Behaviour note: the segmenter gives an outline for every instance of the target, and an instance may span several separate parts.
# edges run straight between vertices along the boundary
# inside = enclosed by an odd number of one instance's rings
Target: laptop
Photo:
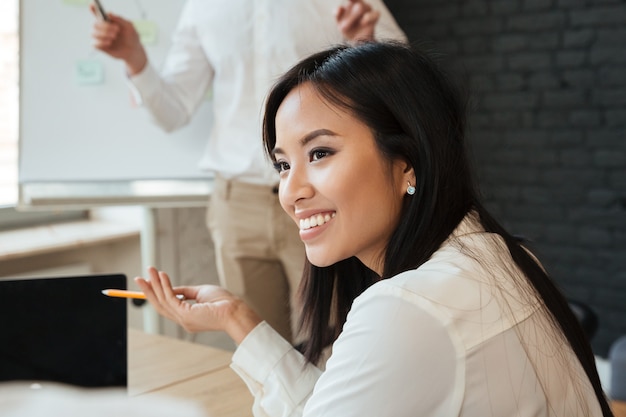
[[[110,288],[126,289],[128,279],[122,274],[96,275],[41,278],[0,279],[0,382],[17,381],[44,385],[47,381],[89,388],[114,387],[127,387],[127,299],[106,297],[101,291]]]

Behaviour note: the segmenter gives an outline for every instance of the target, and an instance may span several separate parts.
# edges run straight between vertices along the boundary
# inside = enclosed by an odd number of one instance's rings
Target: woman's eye
[[[316,161],[324,158],[331,154],[332,153],[328,150],[324,149],[317,149],[310,152],[310,160],[312,161]]]
[[[278,161],[273,164],[275,170],[279,173],[283,172],[289,169],[290,168],[288,163],[283,161]]]

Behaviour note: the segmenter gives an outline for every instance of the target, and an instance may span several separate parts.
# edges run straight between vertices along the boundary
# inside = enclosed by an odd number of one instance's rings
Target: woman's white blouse
[[[253,410],[255,416],[382,417],[473,416],[477,417],[536,416],[601,416],[600,408],[589,383],[572,350],[556,336],[535,302],[520,291],[514,282],[523,279],[500,238],[479,230],[474,218],[468,217],[431,259],[418,268],[376,283],[355,300],[341,334],[334,344],[324,371],[304,361],[303,357],[265,323],[261,323],[248,335],[235,352],[231,366],[244,380],[255,398]]]

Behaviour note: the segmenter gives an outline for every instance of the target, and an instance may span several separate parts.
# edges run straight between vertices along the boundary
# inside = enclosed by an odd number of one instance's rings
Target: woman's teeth
[[[334,211],[333,213],[319,214],[314,215],[306,219],[301,219],[299,226],[301,230],[306,230],[317,226],[321,226],[335,217],[336,213]]]

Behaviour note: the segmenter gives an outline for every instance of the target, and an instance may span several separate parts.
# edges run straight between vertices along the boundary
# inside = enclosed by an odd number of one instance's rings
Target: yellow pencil
[[[147,299],[144,293],[139,291],[135,291],[115,289],[105,289],[101,291],[105,295],[111,297],[125,298],[142,299]],[[185,297],[181,294],[177,294],[176,297],[182,300]]]

